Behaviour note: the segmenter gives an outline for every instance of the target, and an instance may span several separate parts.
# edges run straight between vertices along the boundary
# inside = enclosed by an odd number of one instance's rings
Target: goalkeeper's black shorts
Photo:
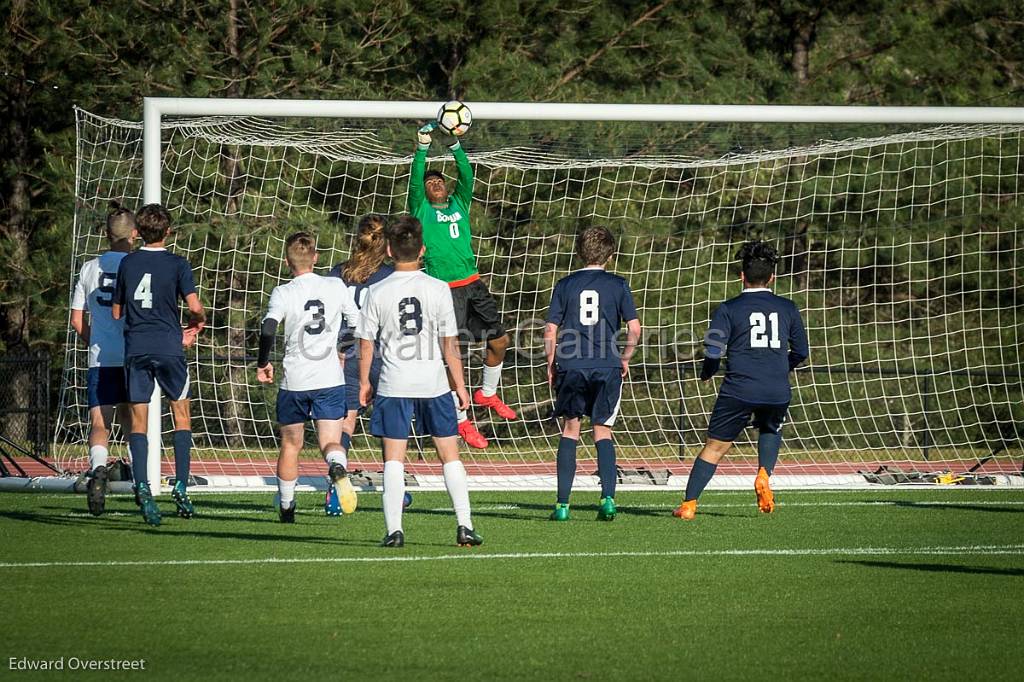
[[[461,342],[481,342],[503,337],[506,333],[495,299],[482,280],[478,279],[468,284],[451,289],[455,314]]]

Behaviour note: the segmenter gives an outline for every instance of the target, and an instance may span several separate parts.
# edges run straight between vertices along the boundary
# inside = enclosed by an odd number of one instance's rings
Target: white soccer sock
[[[89,462],[90,470],[95,470],[96,467],[101,466],[106,466],[109,453],[107,447],[98,445],[94,446],[91,446],[89,450]]]
[[[387,461],[384,463],[382,504],[388,535],[402,529],[402,514],[405,491],[404,470],[404,463],[400,461]]]
[[[348,465],[347,454],[346,450],[334,450],[325,454],[324,458],[328,465],[335,463],[340,464],[347,469]]]
[[[290,507],[294,501],[295,489],[297,483],[297,479],[288,481],[278,478],[278,484],[280,503],[281,507],[284,508]]]
[[[482,394],[486,397],[490,397],[496,394],[498,386],[500,382],[501,374],[503,363],[497,365],[492,367],[484,364],[483,369],[483,379],[481,389]]]
[[[443,464],[443,474],[445,485],[452,502],[456,515],[458,525],[472,529],[470,504],[466,471],[461,461],[457,460]]]
[[[458,417],[457,418],[459,423],[460,423],[468,419],[468,414],[466,410],[460,409],[459,404],[459,399],[456,391],[450,391],[454,401]]]

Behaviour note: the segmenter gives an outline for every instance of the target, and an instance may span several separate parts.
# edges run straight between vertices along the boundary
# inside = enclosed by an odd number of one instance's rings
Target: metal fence
[[[44,353],[29,355],[12,355],[0,356],[0,443],[30,454],[35,457],[44,458],[49,455],[52,439],[49,397],[50,383],[50,356]]]

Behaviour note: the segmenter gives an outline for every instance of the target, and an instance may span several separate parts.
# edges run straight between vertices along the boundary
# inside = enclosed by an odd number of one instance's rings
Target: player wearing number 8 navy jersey
[[[759,511],[770,514],[775,508],[769,478],[776,464],[781,443],[781,431],[791,397],[788,373],[809,356],[808,342],[799,310],[791,300],[773,294],[768,287],[773,283],[778,256],[775,248],[762,240],[744,243],[737,257],[742,263],[741,280],[745,287],[740,295],[722,303],[715,312],[705,339],[705,357],[700,379],[707,382],[717,372],[723,355],[727,353],[728,368],[710,419],[706,443],[693,465],[682,504],[673,512],[676,517],[691,520],[695,516],[697,499],[714,474],[718,463],[753,417],[753,425],[759,429],[758,448],[759,469],[754,482]]]
[[[150,399],[156,383],[170,401],[174,423],[175,483],[171,493],[179,516],[189,518],[195,513],[186,491],[189,476],[192,441],[189,396],[189,378],[183,348],[192,344],[205,324],[206,314],[196,292],[192,270],[187,260],[166,250],[165,242],[171,232],[171,219],[168,210],[159,204],[147,204],[136,214],[136,227],[146,246],[124,257],[118,271],[112,309],[113,319],[125,318],[125,366],[128,400],[132,405],[132,422],[129,440],[136,490],[144,520],[151,525],[160,525],[160,513],[154,502],[149,488],[147,424]],[[191,322],[185,332],[181,329],[179,303],[182,299],[187,304]]]
[[[419,271],[419,260],[424,252],[421,222],[412,216],[402,216],[386,227],[387,254],[395,261],[395,272],[369,289],[356,331],[360,346],[360,402],[365,406],[374,397],[370,432],[382,438],[384,459],[383,506],[387,534],[381,544],[385,547],[403,547],[402,509],[404,498],[404,461],[413,418],[419,435],[431,435],[443,466],[443,477],[457,518],[456,543],[465,546],[480,545],[483,539],[473,530],[466,473],[458,454],[458,421],[448,382],[454,387],[462,410],[469,403],[458,346],[458,331],[451,291],[446,283]],[[377,388],[370,383],[371,360],[378,348],[383,360]]]
[[[591,227],[582,231],[577,239],[576,250],[585,267],[557,282],[554,288],[544,338],[548,362],[548,378],[556,393],[554,416],[565,418],[557,456],[558,497],[556,507],[550,518],[556,521],[569,520],[569,498],[576,468],[576,448],[580,433],[580,418],[586,414],[592,422],[602,490],[598,520],[612,521],[616,514],[614,499],[616,480],[615,452],[611,432],[619,410],[623,381],[641,332],[635,304],[628,284],[624,278],[605,271],[604,267],[615,253],[615,238],[606,227]],[[620,331],[623,323],[627,324],[627,337],[620,351]]]
[[[276,407],[281,439],[278,465],[279,509],[281,522],[294,523],[294,492],[298,474],[298,452],[302,448],[306,421],[315,420],[320,450],[328,466],[329,483],[325,503],[325,512],[332,516],[355,512],[357,505],[356,494],[348,478],[347,452],[341,441],[343,419],[347,411],[344,373],[337,347],[343,318],[358,322],[359,312],[351,292],[339,278],[316,275],[313,268],[318,259],[314,237],[305,231],[288,236],[285,245],[287,262],[294,276],[292,281],[274,288],[262,326],[257,363],[257,381],[270,384],[274,378],[274,368],[269,359],[278,324],[283,322],[286,340]]]

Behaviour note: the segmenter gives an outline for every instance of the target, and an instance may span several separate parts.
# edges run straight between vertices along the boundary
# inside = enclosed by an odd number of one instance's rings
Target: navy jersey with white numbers
[[[704,341],[706,357],[714,359],[727,355],[727,368],[725,378],[720,389],[720,395],[733,397],[750,404],[782,404],[790,401],[791,389],[788,376],[791,369],[809,356],[808,341],[799,310],[793,301],[776,295],[766,288],[748,288],[739,295],[722,303],[715,312]]]
[[[637,311],[627,280],[602,269],[590,267],[582,269],[556,282],[546,322],[558,325],[559,331],[555,360],[558,366],[565,369],[582,368],[619,367],[621,363],[620,331],[624,323],[637,319]]]
[[[358,308],[362,308],[369,287],[381,281],[394,272],[394,267],[390,265],[382,265],[362,283],[353,282],[344,275],[344,269],[345,263],[341,263],[334,266],[330,271],[329,276],[340,277],[352,294]],[[356,349],[357,345],[354,341],[354,326],[351,321],[346,318],[344,322],[344,327],[339,337],[341,341],[341,347],[344,351],[347,359],[354,357],[358,354]]]
[[[179,303],[195,291],[193,272],[188,261],[161,248],[144,247],[124,257],[117,274],[114,302],[121,305],[125,328],[125,356],[156,355],[184,356]]]

